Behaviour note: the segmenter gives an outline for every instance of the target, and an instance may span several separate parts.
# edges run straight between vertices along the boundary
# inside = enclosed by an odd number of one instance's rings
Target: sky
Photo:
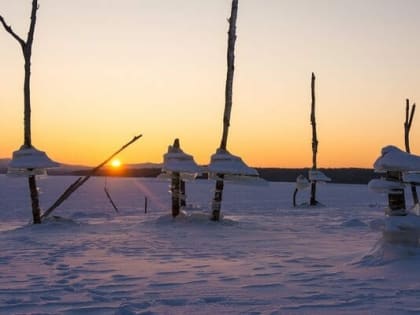
[[[183,151],[193,155],[198,163],[207,164],[220,143],[224,102],[228,19],[231,0],[76,0],[72,1],[40,0],[32,58],[32,141],[35,147],[46,152],[53,159],[61,163],[94,165],[98,164],[140,132],[144,136],[120,155],[122,163],[161,162],[169,144],[179,137]],[[311,99],[310,83],[312,71],[316,74],[316,113],[318,132],[318,167],[371,167],[383,146],[391,144],[404,148],[405,98],[415,102],[420,100],[420,37],[419,0],[239,0],[232,115],[227,147],[230,152],[241,157],[250,165],[256,167],[312,167],[310,111]],[[23,144],[23,57],[18,43],[0,28],[0,158],[9,156]],[[18,34],[25,39],[28,30],[31,0],[0,0],[0,13]],[[411,134],[411,151],[420,155],[420,120],[417,113],[414,118]]]

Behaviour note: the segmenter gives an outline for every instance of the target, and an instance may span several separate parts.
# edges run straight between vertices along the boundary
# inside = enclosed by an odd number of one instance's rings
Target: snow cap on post
[[[390,145],[385,147],[381,150],[381,156],[375,161],[374,166],[375,171],[381,172],[392,171],[408,172],[409,171],[420,171],[420,156],[413,155],[408,153],[401,150],[395,146]]]
[[[387,180],[385,178],[382,178],[378,179],[372,179],[368,184],[368,189],[373,192],[378,193],[388,193],[386,194],[393,193],[393,194],[398,193],[406,187],[403,183],[397,181],[393,181]]]
[[[313,182],[328,182],[332,180],[322,172],[318,170],[309,170],[308,175],[310,181]]]
[[[258,171],[246,165],[240,157],[231,154],[227,151],[222,149],[218,149],[215,154],[211,155],[211,162],[209,166],[208,165],[208,170],[211,175],[223,174],[224,175],[240,176],[257,177],[259,176]]]
[[[402,175],[403,182],[407,183],[411,183],[420,184],[420,172],[403,172]]]
[[[178,139],[176,139],[173,146],[170,145],[168,148],[168,152],[164,154],[163,158],[164,160],[163,166],[162,168],[162,172],[167,173],[178,172],[182,174],[180,175],[187,174],[195,174],[193,175],[199,174],[201,170],[194,160],[193,156],[188,154],[184,153],[182,149],[180,148]]]
[[[18,150],[13,152],[13,157],[8,166],[8,174],[16,176],[28,176],[46,174],[45,169],[59,167],[59,163],[57,163],[50,159],[44,151],[38,150],[32,146],[30,147],[23,146]]]

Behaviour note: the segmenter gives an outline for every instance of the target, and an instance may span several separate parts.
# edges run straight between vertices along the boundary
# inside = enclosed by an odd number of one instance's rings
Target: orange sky
[[[46,151],[51,158],[63,163],[95,165],[140,132],[145,136],[120,156],[123,163],[161,162],[162,156],[175,137],[180,138],[182,148],[194,156],[199,163],[206,164],[220,143],[226,72],[227,20],[230,7],[230,0],[197,1],[193,0],[105,0],[73,1],[40,0],[32,61],[32,141],[37,148]],[[401,2],[390,0],[318,0],[239,0],[233,106],[228,149],[253,166],[280,167],[311,167],[310,76],[313,70],[317,76],[317,115],[319,146],[318,163],[320,167],[371,167],[382,146],[392,144],[402,147],[405,98],[420,100],[420,79],[418,75],[420,50],[420,39],[416,33],[420,26],[416,13],[420,11],[420,2],[413,0]],[[1,130],[0,157],[8,157],[23,143],[23,58],[17,42],[0,29],[0,66],[2,74],[0,81]],[[26,36],[30,12],[30,1],[2,0],[0,4],[0,13],[21,37]],[[411,133],[412,153],[420,152],[419,121],[415,116]]]

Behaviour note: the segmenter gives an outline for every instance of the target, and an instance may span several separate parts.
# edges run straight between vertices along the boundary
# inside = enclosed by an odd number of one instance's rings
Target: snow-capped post
[[[223,120],[223,132],[220,147],[220,149],[225,151],[227,147],[228,130],[229,130],[232,105],[232,92],[234,72],[234,62],[235,56],[234,54],[236,38],[236,25],[238,6],[238,0],[232,0],[231,13],[229,20],[227,59],[227,75],[225,89],[225,104]],[[217,174],[218,178],[216,182],[214,195],[212,203],[212,220],[216,221],[220,221],[220,214],[222,198],[224,186],[224,174]]]
[[[405,116],[404,129],[405,149],[407,153],[411,153],[410,146],[410,141],[409,136],[412,123],[415,111],[416,105],[415,103],[412,105],[410,110],[410,103],[409,99],[406,99],[406,107],[405,111],[406,115]],[[413,199],[414,205],[416,205],[419,203],[418,194],[417,196],[416,186],[413,184],[411,184],[411,188]]]
[[[316,74],[312,73],[311,82],[311,114],[312,136],[312,170],[316,170],[317,168],[317,155],[318,145],[316,125],[315,108],[315,75]],[[312,181],[311,186],[310,201],[310,205],[316,205],[319,203],[316,199],[316,181]]]
[[[39,7],[37,0],[32,0],[32,6],[29,29],[26,41],[19,36],[13,30],[5,21],[2,15],[0,15],[0,21],[4,28],[20,45],[22,49],[24,60],[24,70],[25,74],[24,79],[24,144],[21,149],[28,149],[32,148],[31,133],[31,108],[30,87],[31,65],[31,61],[32,47],[34,36],[36,21],[36,14]],[[37,224],[41,223],[41,210],[39,204],[39,199],[35,176],[36,175],[29,175],[28,178],[33,218],[33,223]]]
[[[175,139],[173,144],[168,146],[168,151],[164,154],[163,159],[162,172],[158,177],[169,178],[171,182],[170,187],[172,206],[172,215],[174,218],[179,215],[182,206],[186,199],[185,190],[185,184],[184,180],[189,179],[195,179],[198,173],[200,173],[200,167],[195,162],[193,156],[185,153],[181,148],[179,139]]]
[[[180,202],[180,189],[181,181],[180,172],[174,171],[171,174],[171,187],[172,211],[172,215],[174,218],[179,215],[181,203]],[[176,150],[180,150],[180,148],[179,139],[175,139],[173,145],[172,144],[172,149]]]

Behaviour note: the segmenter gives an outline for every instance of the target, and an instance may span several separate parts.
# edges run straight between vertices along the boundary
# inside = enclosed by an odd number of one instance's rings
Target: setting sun
[[[115,159],[111,162],[111,166],[115,168],[117,168],[121,166],[121,161],[119,159]]]

